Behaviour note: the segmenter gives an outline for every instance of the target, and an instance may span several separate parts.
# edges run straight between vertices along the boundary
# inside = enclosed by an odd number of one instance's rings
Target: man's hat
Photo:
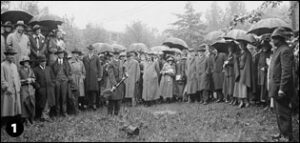
[[[33,31],[35,31],[41,28],[39,25],[34,25],[33,27]]]
[[[206,51],[206,44],[202,44],[195,50],[200,51],[204,51],[202,52]]]
[[[86,48],[89,50],[94,50],[95,48],[91,45],[90,45]]]
[[[121,52],[119,56],[120,57],[125,57],[126,56],[126,52]]]
[[[127,52],[127,54],[128,57],[135,55],[136,56],[139,54],[135,51],[131,51]]]
[[[13,55],[17,54],[16,50],[12,48],[8,48],[4,53],[6,55]]]
[[[30,58],[27,56],[23,56],[20,61],[21,62],[19,62],[22,66],[24,62],[31,62]]]
[[[3,27],[11,27],[12,29],[13,26],[11,21],[6,21],[3,25]]]
[[[39,62],[43,62],[47,61],[47,59],[45,55],[39,55],[37,58],[38,63]]]
[[[76,49],[72,51],[72,53],[76,53],[80,55],[81,54],[83,53],[79,50],[77,49]]]
[[[16,26],[21,26],[26,27],[28,26],[24,24],[24,21],[17,21]]]
[[[61,49],[59,49],[56,53],[56,54],[65,53],[65,51]]]
[[[174,63],[175,59],[171,56],[167,58],[167,61],[173,61]]]
[[[274,30],[271,36],[272,39],[278,37],[280,37],[286,39],[290,36],[294,35],[293,34],[292,32],[287,31],[287,29],[283,27],[278,27],[278,28]]]

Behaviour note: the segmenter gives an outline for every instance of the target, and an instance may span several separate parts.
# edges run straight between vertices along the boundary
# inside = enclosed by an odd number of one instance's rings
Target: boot
[[[243,108],[244,104],[241,100],[241,103],[239,104],[239,108]]]

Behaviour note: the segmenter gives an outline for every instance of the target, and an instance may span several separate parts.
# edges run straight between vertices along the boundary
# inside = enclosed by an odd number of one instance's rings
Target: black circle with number
[[[21,135],[23,133],[24,129],[23,123],[20,120],[16,119],[11,119],[6,125],[6,130],[7,134],[8,134],[13,137],[17,137]]]

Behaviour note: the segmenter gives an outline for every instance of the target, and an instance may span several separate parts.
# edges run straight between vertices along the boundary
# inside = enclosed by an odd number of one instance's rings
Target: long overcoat
[[[22,111],[22,117],[26,118],[29,117],[34,117],[35,113],[35,89],[33,86],[33,84],[22,84],[20,92],[21,97]],[[34,79],[35,81],[35,76],[33,70],[30,68],[26,68],[23,66],[21,66],[19,70],[20,78],[22,80],[30,79]]]
[[[229,55],[226,61],[228,61],[228,64],[225,65],[224,70],[224,75],[223,90],[223,94],[226,95],[233,95],[234,86],[235,82],[235,77],[234,66],[234,62],[236,58],[237,58],[235,54],[230,54],[232,55]]]
[[[85,96],[84,88],[85,88],[84,84],[84,80],[86,76],[86,72],[85,67],[82,61],[80,60],[72,59],[68,62],[70,63],[72,78],[75,84],[78,89],[79,93],[80,98],[81,97]]]
[[[33,69],[36,79],[35,85],[36,91],[36,107],[38,107],[42,109],[45,107],[46,103],[47,101],[50,108],[51,107],[55,106],[55,77],[53,72],[51,68],[47,66],[43,69],[39,66],[38,66]]]
[[[174,95],[177,97],[181,97],[183,96],[183,92],[187,81],[186,80],[186,76],[185,72],[187,67],[186,64],[186,59],[182,59],[178,61],[177,61],[175,66],[176,71],[175,72],[176,76],[180,76],[182,78],[178,80],[177,81],[175,76],[174,91]]]
[[[160,96],[162,96],[164,98],[172,98],[173,96],[174,77],[175,75],[175,66],[171,65],[167,62],[164,65],[162,71],[161,69],[161,73],[165,73],[162,77],[160,84]]]
[[[83,61],[85,68],[86,71],[85,86],[86,91],[97,91],[99,90],[99,86],[98,83],[97,78],[102,78],[102,68],[100,62],[100,60],[98,56],[94,55],[90,58],[89,57],[87,54],[85,57],[84,55]]]
[[[223,65],[225,61],[227,56],[225,55],[227,54],[222,53],[218,53],[215,57],[214,59],[213,76],[214,90],[222,90],[223,86],[224,78]]]
[[[214,61],[214,56],[215,55],[211,54],[206,58],[204,67],[205,71],[205,73],[201,75],[201,81],[202,79],[200,87],[201,90],[212,91],[213,89],[213,82],[212,73]]]
[[[196,61],[196,57],[189,57],[187,60],[187,65],[186,72],[187,78],[186,91],[188,95],[191,94],[195,94],[197,91],[198,87],[197,78]]]
[[[125,70],[126,73],[127,71],[128,77],[125,81],[126,88],[125,93],[126,91],[125,97],[128,98],[133,98],[135,94],[137,82],[140,78],[140,66],[138,62],[139,61],[137,61],[133,59],[131,59],[127,60],[124,64]]]
[[[106,82],[106,88],[104,89],[110,89],[119,82],[120,82],[122,78],[121,79],[120,74],[123,74],[119,71],[121,64],[120,66],[120,62],[117,60],[111,60],[113,61],[109,62],[105,69],[108,75]],[[116,87],[115,93],[114,91],[111,97],[110,100],[121,100],[123,97],[121,93],[122,91],[122,89],[118,87],[117,89]]]
[[[20,92],[21,84],[19,74],[17,68],[17,67],[14,63],[10,63],[7,61],[5,61],[1,63],[1,117],[5,117],[12,116],[20,115],[22,113],[21,109],[21,105]]]
[[[152,62],[146,62],[142,63],[144,64],[143,84],[143,92],[142,96],[145,101],[149,101],[158,99],[159,97],[159,85],[158,81],[159,73],[159,63],[156,61]]]
[[[203,75],[205,74],[205,70],[206,56],[204,55],[200,57],[198,56],[197,55],[196,62],[196,67],[197,77],[196,75],[197,83],[197,91],[201,91],[205,88],[201,87],[201,82],[205,80],[203,79],[205,79]]]

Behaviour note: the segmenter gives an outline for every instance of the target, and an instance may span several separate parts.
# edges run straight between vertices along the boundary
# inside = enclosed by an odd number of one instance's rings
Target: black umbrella
[[[290,25],[286,22],[279,18],[266,18],[268,19],[263,19],[256,23],[251,26],[248,32],[248,33],[252,33],[257,35],[259,36],[267,33],[271,33],[278,27],[284,27],[286,30],[291,31],[292,31],[292,29]]]
[[[228,53],[228,49],[230,45],[233,49],[233,52],[235,52],[239,50],[237,43],[233,40],[228,40],[223,39],[219,40],[212,44],[211,46],[213,46],[218,52],[223,53]]]
[[[186,42],[181,39],[173,37],[171,37],[167,39],[162,43],[164,44],[161,44],[169,47],[172,48],[178,48],[179,50],[188,49],[188,44],[187,46]]]
[[[18,22],[16,21],[24,21],[25,25],[26,24],[34,17],[32,15],[26,12],[17,10],[11,10],[9,11],[3,12],[1,15],[1,20],[4,24],[6,21],[10,21],[14,24]]]
[[[32,26],[37,24],[43,27],[47,30],[50,30],[58,28],[57,26],[62,24],[63,22],[63,20],[59,17],[55,15],[47,14],[49,15],[40,15],[33,17],[31,21],[29,22],[30,23],[28,24]]]

